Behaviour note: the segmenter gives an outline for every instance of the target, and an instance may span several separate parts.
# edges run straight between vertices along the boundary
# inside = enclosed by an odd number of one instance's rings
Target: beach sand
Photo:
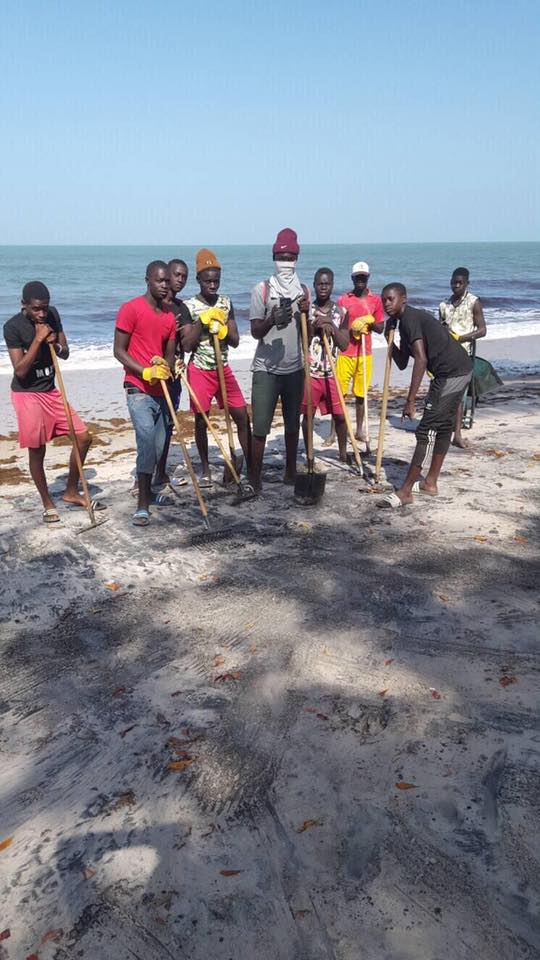
[[[279,419],[269,444],[264,497],[236,508],[219,484],[208,497],[212,526],[240,525],[234,538],[190,547],[188,533],[203,530],[192,489],[183,486],[173,507],[155,510],[148,530],[130,525],[134,444],[121,393],[121,375],[105,372],[65,378],[75,406],[92,421],[97,440],[87,463],[92,492],[108,502],[110,522],[78,537],[85,513],[61,508],[62,524],[46,527],[15,439],[0,440],[0,562],[3,592],[1,661],[2,761],[0,850],[2,957],[110,960],[185,958],[192,960],[359,960],[511,960],[540,957],[539,778],[538,556],[540,453],[540,378],[511,380],[480,404],[469,451],[450,450],[443,472],[439,499],[422,498],[398,513],[377,510],[378,494],[319,444],[329,423],[317,423],[318,466],[328,469],[325,497],[318,507],[301,509],[281,482],[283,454]],[[415,442],[410,433],[387,426],[384,467],[389,483],[401,482]],[[68,453],[65,442],[54,443],[46,461],[55,492],[61,489]],[[401,410],[404,382],[393,369],[392,415]],[[171,461],[181,474],[179,446],[172,445]],[[371,424],[376,435],[378,406],[374,397]]]

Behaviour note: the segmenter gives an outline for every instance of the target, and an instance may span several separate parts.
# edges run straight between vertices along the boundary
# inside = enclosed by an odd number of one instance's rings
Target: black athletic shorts
[[[267,436],[270,432],[277,401],[281,399],[285,433],[293,433],[299,430],[300,412],[304,389],[304,372],[302,369],[288,374],[275,374],[262,371],[253,371],[251,404],[252,403],[253,432],[254,436]]]

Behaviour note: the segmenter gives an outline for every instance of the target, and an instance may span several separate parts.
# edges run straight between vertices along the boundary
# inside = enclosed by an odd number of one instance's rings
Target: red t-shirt
[[[121,306],[117,316],[116,328],[130,335],[127,353],[144,366],[150,366],[151,357],[158,355],[164,357],[167,343],[176,339],[176,326],[174,312],[157,313],[148,303],[144,296],[139,296]],[[125,367],[125,384],[130,384],[153,396],[161,396],[163,391],[159,382],[153,386]]]
[[[372,293],[368,290],[362,297],[358,297],[352,293],[346,293],[339,297],[337,303],[342,307],[348,311],[349,319],[349,330],[354,320],[363,316],[372,315],[375,319],[377,323],[384,321],[384,310],[381,298],[379,295]],[[361,350],[361,340],[351,342],[343,354],[347,356],[356,356]],[[371,355],[372,351],[371,332],[365,335],[365,349],[366,355]]]

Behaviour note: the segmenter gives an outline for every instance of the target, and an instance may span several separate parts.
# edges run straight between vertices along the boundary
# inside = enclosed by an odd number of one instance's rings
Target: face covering
[[[296,261],[275,261],[275,271],[269,282],[271,289],[276,297],[288,297],[293,300],[303,295],[302,287],[296,273]]]

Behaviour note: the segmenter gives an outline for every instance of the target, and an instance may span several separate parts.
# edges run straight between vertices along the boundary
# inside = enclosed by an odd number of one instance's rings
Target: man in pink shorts
[[[29,470],[43,502],[43,520],[47,523],[59,522],[60,517],[50,496],[44,469],[46,443],[55,437],[70,434],[61,393],[55,386],[55,374],[49,344],[53,344],[58,358],[67,359],[69,350],[58,311],[50,305],[50,296],[47,287],[39,281],[31,281],[24,286],[22,294],[22,310],[4,324],[4,336],[14,372],[11,388],[11,397],[18,421],[20,447],[29,449]],[[66,488],[61,498],[69,504],[84,507],[85,502],[78,489],[79,475],[75,456],[72,450]],[[91,441],[88,429],[75,411],[71,412],[82,462],[84,463]],[[104,509],[104,505],[93,502],[96,509]]]
[[[310,357],[310,378],[313,408],[313,414],[319,409],[322,415],[331,414],[338,439],[340,461],[347,462],[347,433],[345,419],[332,372],[325,350],[322,335],[326,334],[335,361],[339,350],[345,350],[349,342],[347,311],[340,307],[331,300],[334,278],[333,270],[321,267],[314,276],[314,288],[316,296],[309,309]],[[302,426],[304,440],[307,449],[307,395],[305,389],[301,410],[303,415]]]
[[[237,426],[238,438],[248,466],[251,458],[251,435],[246,403],[237,381],[228,363],[228,347],[237,347],[240,339],[231,299],[218,293],[221,277],[221,265],[213,252],[207,249],[200,249],[196,258],[197,281],[200,287],[200,293],[184,302],[191,314],[192,323],[184,325],[180,331],[183,350],[192,354],[187,369],[188,380],[205,413],[210,410],[212,399],[216,398],[219,407],[223,408],[213,337],[213,331],[218,332],[220,346],[224,367],[225,386],[231,416]],[[195,416],[195,439],[201,462],[201,485],[207,487],[213,485],[208,458],[208,440],[206,424],[196,405],[191,400],[191,409]],[[220,312],[221,322],[214,320],[207,324],[208,312],[213,308]]]

